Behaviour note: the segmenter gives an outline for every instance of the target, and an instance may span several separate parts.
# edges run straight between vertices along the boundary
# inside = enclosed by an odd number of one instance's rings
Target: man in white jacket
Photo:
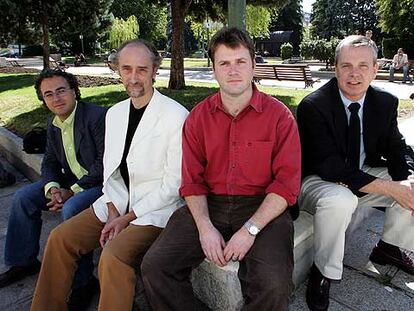
[[[152,85],[161,61],[158,51],[150,44],[142,40],[131,40],[122,45],[117,53],[116,64],[129,98],[113,106],[107,113],[105,141],[103,196],[96,201],[92,207],[54,229],[49,237],[32,304],[32,310],[67,310],[66,298],[69,294],[77,261],[80,257],[101,245],[103,249],[98,269],[101,292],[98,310],[131,310],[133,302],[136,281],[135,270],[139,256],[144,254],[165,226],[171,214],[178,208],[183,205],[178,193],[181,177],[181,130],[188,111],[175,101],[159,93]]]

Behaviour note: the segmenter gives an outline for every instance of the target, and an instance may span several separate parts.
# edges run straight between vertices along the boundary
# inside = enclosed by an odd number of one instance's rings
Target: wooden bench
[[[260,83],[260,80],[263,79],[280,80],[279,81],[285,80],[290,81],[304,81],[306,89],[308,86],[313,87],[313,83],[320,81],[319,79],[313,79],[311,72],[307,64],[279,64],[275,65],[263,64],[257,64],[254,73],[254,81]]]
[[[55,69],[61,70],[64,71],[68,68],[69,68],[69,66],[60,61],[57,61],[51,57],[49,57],[49,64],[50,68]]]
[[[17,60],[7,60],[12,67],[22,67],[24,66],[20,64],[20,62],[19,64]]]

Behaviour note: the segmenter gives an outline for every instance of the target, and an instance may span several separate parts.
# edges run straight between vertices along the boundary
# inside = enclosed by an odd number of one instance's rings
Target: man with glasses
[[[135,39],[124,43],[119,49],[114,62],[129,98],[118,103],[109,109],[106,118],[103,194],[92,206],[54,229],[49,236],[31,307],[31,311],[56,310],[67,310],[66,298],[69,294],[76,262],[82,254],[87,253],[101,246],[102,251],[98,267],[100,294],[98,310],[132,310],[136,281],[135,270],[139,265],[139,260],[158,236],[175,210],[183,205],[178,193],[181,176],[181,137],[182,127],[188,111],[174,100],[163,95],[153,86],[157,72],[161,62],[161,58],[155,46],[145,40]]]
[[[0,275],[0,287],[4,287],[25,277],[37,273],[40,269],[40,263],[37,258],[39,251],[39,240],[42,224],[41,215],[43,210],[61,212],[63,220],[69,219],[91,205],[98,198],[102,195],[103,167],[102,163],[106,109],[86,103],[80,100],[81,95],[76,78],[70,73],[48,69],[41,72],[35,83],[36,92],[38,97],[54,115],[49,121],[47,127],[47,145],[41,168],[42,175],[40,180],[18,190],[14,196],[9,218],[5,248],[5,264],[11,268]],[[93,268],[92,255],[87,258],[83,258],[80,262],[80,268],[75,278],[74,293],[81,292],[85,289],[93,286],[98,283],[92,276]]]

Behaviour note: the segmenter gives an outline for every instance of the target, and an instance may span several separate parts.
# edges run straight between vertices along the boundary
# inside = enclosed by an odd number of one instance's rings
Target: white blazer
[[[128,168],[130,181],[129,194],[121,176],[119,167],[123,154],[127,130],[130,105],[130,98],[118,103],[109,109],[106,116],[105,143],[105,148],[103,161],[104,167],[103,194],[93,205],[94,212],[101,222],[106,222],[108,217],[107,202],[113,202],[121,216],[127,213],[127,202],[129,201],[130,210],[134,212],[137,218],[130,224],[139,225],[153,225],[159,227],[165,227],[170,216],[177,209],[185,204],[179,196],[178,190],[181,182],[181,169],[182,149],[181,142],[183,122],[189,113],[185,108],[172,99],[163,95],[154,88],[154,93],[145,111],[133,137],[128,155],[126,160]]]

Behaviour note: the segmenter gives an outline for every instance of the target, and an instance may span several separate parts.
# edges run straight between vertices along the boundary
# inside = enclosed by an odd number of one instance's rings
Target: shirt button
[[[246,145],[251,146],[253,144],[250,142]]]
[[[236,164],[232,164],[232,168],[235,168],[236,166]]]

